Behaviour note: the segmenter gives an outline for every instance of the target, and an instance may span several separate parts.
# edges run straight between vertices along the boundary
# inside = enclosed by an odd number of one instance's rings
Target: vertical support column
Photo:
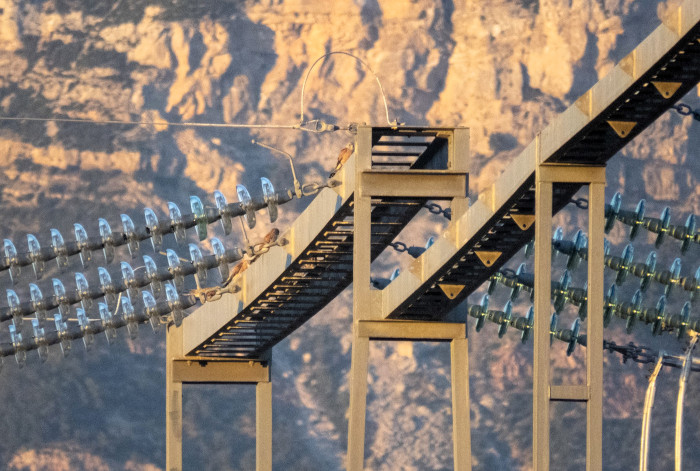
[[[587,444],[586,469],[590,471],[603,469],[602,458],[602,435],[603,431],[602,416],[603,374],[603,336],[604,272],[604,244],[605,168],[599,168],[598,182],[589,184],[589,203],[588,216],[589,220],[588,267],[588,298],[587,335],[586,361],[587,367],[587,384],[589,393],[587,407]]]
[[[371,251],[371,196],[363,193],[361,173],[371,168],[372,128],[368,126],[360,126],[356,138],[356,171],[353,216],[354,221],[353,246],[353,322],[371,319],[371,298],[370,281]]]
[[[535,309],[534,324],[533,385],[533,468],[538,471],[549,471],[550,447],[549,442],[550,434],[549,403],[550,367],[550,324],[549,320],[551,311],[551,236],[552,214],[552,190],[553,186],[551,182],[542,180],[542,167],[538,164],[536,172],[535,230],[534,305]]]
[[[182,350],[182,328],[178,328],[174,326],[169,326],[166,338],[166,470],[171,471],[182,471],[182,383],[174,377],[174,359],[180,355]]]
[[[355,325],[351,377],[352,385],[350,403],[350,424],[347,469],[353,471],[363,470],[364,448],[365,405],[367,386],[367,372],[369,345],[372,340],[419,341],[427,341],[450,342],[451,362],[451,377],[453,432],[453,452],[454,470],[459,471],[471,471],[471,451],[468,342],[465,323],[406,321],[391,321],[358,321]]]
[[[353,338],[350,379],[350,395],[348,440],[347,471],[358,471],[363,470],[364,456],[365,425],[369,345],[369,337],[359,337],[356,331],[358,327],[354,326],[355,332]]]
[[[272,467],[272,385],[270,381],[256,383],[256,471],[271,471]]]
[[[372,127],[366,126],[358,127],[355,146],[356,152],[356,188],[354,196],[353,282],[353,338],[350,379],[350,394],[348,436],[347,469],[351,471],[363,470],[368,361],[369,349],[369,339],[358,336],[358,321],[371,318],[370,285],[371,245],[371,197],[363,195],[361,184],[361,173],[371,168]]]
[[[563,400],[587,403],[586,470],[602,470],[602,404],[603,382],[603,313],[604,225],[604,206],[605,168],[589,166],[563,166],[538,164],[536,172],[535,285],[534,365],[533,390],[533,467],[537,470],[549,471],[550,431],[549,402]],[[562,387],[550,385],[549,356],[549,320],[551,309],[551,227],[553,188],[554,182],[582,183],[589,186],[588,294],[587,338],[586,359],[586,388],[577,387],[580,393],[561,395]]]
[[[171,471],[182,471],[182,396],[183,384],[256,384],[256,471],[272,471],[272,394],[271,371],[271,352],[269,351],[256,360],[247,361],[194,357],[183,356],[183,328],[170,325],[168,329],[166,340],[166,470]]]
[[[451,356],[452,415],[453,419],[453,455],[455,471],[471,471],[471,465],[470,407],[469,386],[469,371],[468,338],[460,338],[452,340],[450,344]]]
[[[470,399],[469,390],[469,370],[468,339],[465,337],[452,340],[450,344],[451,356],[452,415],[453,419],[453,458],[455,471],[471,471]],[[469,155],[470,139],[469,128],[454,128],[452,139],[452,145],[448,157],[448,169],[469,173]],[[467,210],[469,206],[468,194],[461,197],[456,197],[451,200],[452,221],[457,221]]]
[[[468,173],[470,160],[469,155],[470,138],[469,129],[460,127],[453,130],[452,144],[449,155],[448,167],[452,170]],[[453,198],[451,203],[452,215],[452,221],[457,221],[467,210],[469,206],[469,199],[467,193],[461,197],[457,197]]]
[[[447,148],[440,148],[439,165],[431,161],[437,168],[431,168],[434,172],[419,176],[404,172],[396,172],[392,175],[372,171],[373,127],[364,125],[357,128],[355,147],[355,188],[353,204],[354,227],[353,236],[353,338],[350,378],[350,394],[347,469],[353,471],[363,470],[369,345],[371,339],[405,339],[414,340],[435,338],[420,331],[421,322],[383,322],[380,294],[372,291],[370,286],[372,237],[372,197],[439,198],[449,197],[453,203],[453,220],[457,219],[467,208],[467,182],[460,179],[467,176],[469,139],[469,131],[465,128],[438,131],[439,139],[448,139]],[[457,328],[461,336],[444,338],[437,327],[438,339],[452,341],[452,376],[454,457],[455,469],[468,470],[471,466],[468,376],[468,349],[464,323]],[[436,326],[426,323],[421,326],[433,330]],[[368,334],[374,328],[378,329],[375,336]],[[439,186],[443,181],[448,185],[448,189]],[[404,182],[398,183],[395,178],[402,178]],[[442,166],[446,163],[448,172]]]

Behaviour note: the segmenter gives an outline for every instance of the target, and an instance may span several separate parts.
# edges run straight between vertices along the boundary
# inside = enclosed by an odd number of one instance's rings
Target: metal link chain
[[[581,198],[573,199],[570,200],[570,203],[575,205],[576,206],[580,209],[588,209],[589,205],[589,203],[587,199],[582,197]]]
[[[201,304],[218,300],[226,293],[234,294],[242,289],[237,284],[233,283],[230,283],[226,286],[216,286],[201,288],[199,287],[186,293],[186,295],[191,296],[198,299]],[[274,246],[283,246],[287,244],[288,240],[282,237],[275,241],[270,243],[259,243],[252,246],[251,245],[253,254],[251,258],[243,261],[246,262],[251,263],[255,262],[261,255],[268,252]]]
[[[678,361],[680,357],[664,353],[660,353],[648,347],[642,346],[638,346],[631,342],[626,345],[619,345],[611,341],[604,340],[604,350],[621,354],[623,363],[626,363],[628,359],[641,364],[652,364],[656,363],[660,355],[663,355],[664,359],[670,361],[665,365],[679,368],[682,366]]]
[[[619,353],[622,357],[623,363],[625,363],[629,360],[643,364],[654,363],[656,360],[657,354],[647,347],[640,347],[631,342],[626,345],[618,345],[614,342],[610,341],[604,341],[604,349],[613,352]]]
[[[672,108],[679,114],[683,116],[692,116],[694,120],[700,121],[700,111],[694,110],[688,105],[683,103],[676,104]]]
[[[329,180],[328,182],[324,183],[317,183],[313,182],[304,184],[301,191],[303,196],[311,196],[317,194],[321,189],[326,188],[332,188],[340,185],[341,183],[337,181],[333,180]]]
[[[446,219],[451,219],[451,208],[447,208],[443,209],[439,204],[433,203],[427,203],[422,207],[427,208],[430,213],[438,215],[443,215]]]
[[[423,206],[430,212],[433,214],[442,214],[444,210],[441,206],[435,203],[427,203]]]
[[[399,241],[400,242],[394,242],[390,244],[389,245],[397,252],[402,253],[407,251],[408,250],[408,246],[404,243]]]

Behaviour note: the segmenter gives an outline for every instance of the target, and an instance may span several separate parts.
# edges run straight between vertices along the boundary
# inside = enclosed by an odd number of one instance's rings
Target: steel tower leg
[[[549,433],[550,429],[549,406],[550,360],[550,346],[549,319],[551,311],[551,249],[552,183],[538,180],[536,186],[535,222],[534,287],[534,304],[535,312],[533,334],[534,345],[533,349],[533,469],[537,471],[549,471]]]
[[[268,471],[272,469],[272,386],[270,381],[264,381],[256,383],[256,471]]]
[[[466,325],[461,323],[408,321],[390,321],[359,321],[355,323],[350,381],[351,391],[350,401],[347,470],[363,470],[367,383],[369,344],[371,340],[423,341],[450,342],[451,356],[451,379],[452,397],[454,470],[459,471],[471,471],[470,406],[469,388],[468,341],[466,334]]]
[[[550,401],[586,402],[587,408],[586,470],[602,470],[602,403],[603,381],[603,320],[602,315],[604,299],[603,286],[604,252],[603,245],[605,168],[588,166],[563,166],[539,164],[536,171],[535,236],[535,298],[533,392],[533,468],[538,471],[548,471],[550,454]],[[587,374],[587,385],[552,385],[550,381],[550,343],[549,320],[551,312],[551,244],[553,183],[581,183],[589,186],[588,271],[588,300],[586,364]],[[537,142],[539,160],[540,139],[538,135]]]
[[[182,349],[182,334],[181,330],[170,326],[167,331],[166,344],[166,470],[171,471],[178,471],[182,470],[182,383],[174,378],[174,360],[180,353]]]
[[[351,364],[348,442],[347,465],[347,470],[363,470],[364,457],[365,423],[369,345],[369,339],[360,337],[354,334],[353,339]]]
[[[453,448],[454,470],[466,471],[471,469],[471,451],[470,418],[469,373],[468,341],[466,337],[452,340],[450,345],[451,351],[451,375],[453,430]]]
[[[589,203],[588,216],[589,220],[588,267],[588,297],[587,338],[586,359],[588,395],[587,404],[587,439],[586,470],[591,471],[603,469],[602,459],[603,425],[602,405],[603,401],[603,333],[604,329],[602,312],[604,308],[604,223],[605,201],[605,168],[598,168],[590,178],[589,189]]]
[[[369,351],[369,339],[359,336],[359,320],[372,319],[370,298],[371,230],[371,196],[363,194],[360,187],[355,189],[353,214],[354,222],[353,247],[353,339],[350,382],[350,402],[348,432],[347,469],[351,471],[363,470],[368,361]],[[370,127],[361,127],[358,131],[355,147],[356,151],[356,182],[360,182],[362,172],[371,169],[372,132]]]

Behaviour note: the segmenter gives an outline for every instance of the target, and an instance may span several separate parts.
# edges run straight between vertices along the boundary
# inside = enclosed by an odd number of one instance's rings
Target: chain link
[[[402,242],[394,242],[389,245],[394,249],[394,250],[400,253],[407,252],[408,248],[406,244]]]
[[[451,208],[447,208],[443,209],[439,204],[433,203],[426,203],[424,206],[430,213],[438,215],[443,215],[446,219],[451,219]]]
[[[694,110],[688,105],[684,103],[680,103],[671,107],[679,114],[683,116],[692,116],[694,120],[700,121],[700,111]]]
[[[588,209],[589,205],[589,203],[587,199],[582,197],[581,198],[573,199],[570,200],[570,203],[575,205],[576,206],[580,209]]]
[[[443,208],[439,205],[435,203],[426,203],[424,206],[430,213],[435,214],[441,214],[444,212]]]
[[[201,304],[218,300],[226,293],[234,294],[241,289],[236,283],[229,283],[228,285],[222,286],[215,286],[202,288],[198,288],[188,291],[186,295],[192,296],[198,299]],[[288,244],[288,239],[281,237],[273,242],[268,243],[262,242],[254,244],[250,248],[252,253],[250,258],[242,261],[249,263],[253,263],[263,254],[268,252],[274,246],[283,246]]]
[[[655,362],[657,356],[655,353],[651,353],[649,348],[645,347],[640,347],[630,342],[628,345],[618,345],[614,342],[608,341],[604,341],[604,349],[621,354],[623,358],[623,363],[626,363],[627,360],[631,360],[638,363],[645,364]]]
[[[341,183],[333,180],[331,180],[325,183],[319,183],[313,182],[304,184],[301,189],[303,196],[311,196],[317,194],[321,189],[326,188],[332,188],[337,186]]]
[[[668,354],[664,352],[660,352],[644,346],[638,346],[632,343],[625,345],[617,345],[615,342],[604,340],[604,350],[620,354],[624,364],[628,359],[641,364],[655,364],[661,356],[664,365],[676,368],[682,368],[684,361],[683,357]],[[700,371],[700,365],[694,362],[691,367],[693,371]],[[691,349],[687,345],[683,350],[687,353]],[[698,335],[694,333],[691,335]]]

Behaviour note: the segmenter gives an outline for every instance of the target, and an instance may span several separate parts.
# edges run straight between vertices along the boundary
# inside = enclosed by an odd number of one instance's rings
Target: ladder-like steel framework
[[[471,468],[468,368],[468,346],[465,323],[430,322],[411,320],[386,320],[381,318],[381,310],[376,301],[381,299],[382,290],[371,290],[371,254],[369,249],[372,239],[371,231],[373,206],[389,198],[397,202],[422,204],[426,200],[450,200],[452,204],[452,217],[459,217],[467,206],[469,139],[468,129],[462,128],[440,131],[437,136],[444,141],[441,152],[420,168],[394,169],[385,170],[382,160],[377,161],[375,149],[386,132],[400,137],[404,130],[393,130],[363,126],[358,129],[355,141],[356,150],[353,267],[353,338],[351,368],[347,470],[364,470],[364,451],[367,381],[369,357],[369,344],[371,340],[435,341],[450,342],[452,395],[454,469],[461,471]]]
[[[602,189],[606,161],[700,82],[700,1],[688,0],[665,18],[660,26],[604,78],[549,125],[510,165],[494,184],[467,208],[466,193],[458,194],[460,174],[466,191],[466,169],[455,166],[454,143],[460,141],[458,129],[405,127],[356,129],[356,153],[339,172],[337,188],[323,190],[285,235],[289,242],[284,248],[274,247],[248,268],[240,280],[241,292],[201,307],[168,333],[167,468],[180,469],[181,383],[215,381],[258,383],[258,469],[271,469],[271,430],[269,374],[272,347],[309,319],[352,282],[355,272],[353,368],[351,390],[366,389],[366,347],[370,339],[437,339],[453,342],[453,376],[453,413],[463,417],[465,407],[468,425],[468,396],[454,390],[467,387],[466,338],[455,324],[442,322],[449,312],[482,284],[536,234],[536,254],[549,253],[551,226],[540,221],[563,208],[583,185],[589,185],[591,203],[589,263],[594,265],[602,252]],[[587,385],[565,387],[549,384],[549,351],[543,340],[543,318],[548,319],[550,278],[548,262],[541,255],[536,262],[536,299],[533,457],[536,470],[549,470],[549,400],[580,400],[588,402],[587,468],[601,469],[601,424],[602,366],[592,338],[602,334],[602,325],[588,325]],[[416,214],[428,198],[453,199],[452,220],[446,232],[409,268],[383,290],[369,290],[369,266]],[[364,395],[354,393],[351,406],[348,458],[348,469],[363,469]],[[383,188],[389,167],[401,174],[424,173],[431,183],[412,181],[414,193]],[[455,440],[455,467],[469,470],[471,457],[459,453],[468,448],[468,428],[457,439],[467,447],[459,451]],[[589,283],[589,319],[593,318],[598,297],[602,303],[602,290]],[[601,266],[589,266],[589,277],[602,270]],[[403,322],[407,329],[393,328]],[[201,373],[216,370],[210,377]]]
[[[188,355],[199,357],[256,359],[312,317],[353,281],[353,246],[356,180],[355,173],[356,158],[352,157],[336,176],[340,184],[332,189],[323,189],[283,236],[289,242],[283,247],[274,247],[246,270],[240,278],[241,291],[216,303],[207,304],[184,320],[184,350]],[[372,128],[372,160],[377,168],[397,170],[402,168],[431,173],[429,169],[446,159],[450,130],[441,128],[413,128],[403,127],[399,130],[388,128]],[[386,248],[423,206],[428,198],[411,198],[381,197],[373,202],[371,212],[371,243],[366,252],[372,261]]]

